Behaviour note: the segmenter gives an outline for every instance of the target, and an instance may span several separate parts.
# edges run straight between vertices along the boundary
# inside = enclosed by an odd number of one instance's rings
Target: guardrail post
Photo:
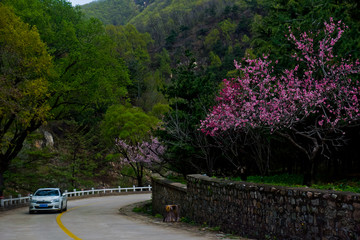
[[[22,203],[21,194],[18,194],[19,202],[20,205]]]
[[[103,191],[105,195],[106,192],[106,189],[104,187]]]
[[[151,191],[151,185],[148,185],[148,191]]]
[[[121,187],[119,185],[118,188],[119,194],[121,191]]]
[[[94,189],[93,187],[92,189],[92,194],[94,195],[95,194]]]
[[[12,195],[9,196],[10,202],[9,200],[9,205],[12,205],[12,200],[13,202],[12,197]]]
[[[76,189],[73,189],[74,195],[75,196],[77,196]]]
[[[135,185],[133,185],[133,190],[135,193],[136,190]]]
[[[4,197],[2,196],[0,196],[0,206],[3,207],[4,207]]]

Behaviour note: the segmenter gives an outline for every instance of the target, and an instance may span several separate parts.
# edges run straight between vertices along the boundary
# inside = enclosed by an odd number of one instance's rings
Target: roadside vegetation
[[[273,185],[283,186],[298,187],[308,187],[302,184],[303,182],[303,176],[299,175],[281,174],[282,175],[264,176],[248,176],[247,182],[259,183],[263,183]],[[332,182],[319,182],[316,184],[314,184],[310,187],[316,189],[330,190],[343,191],[356,193],[360,193],[360,181],[357,179],[345,179]],[[232,180],[236,180],[241,181],[240,177]]]
[[[260,183],[272,185],[276,186],[295,187],[309,187],[303,184],[303,175],[295,174],[291,174],[285,173],[283,174],[276,174],[267,176],[255,175],[247,177],[246,182],[255,183]],[[360,193],[360,181],[356,178],[351,179],[347,179],[339,180],[332,182],[319,182],[315,184],[311,185],[311,188],[317,189],[330,190],[351,192],[356,193]],[[181,183],[186,185],[187,181],[184,177],[170,175],[166,178],[172,181]],[[245,181],[238,177],[231,178],[225,178],[223,179],[234,181]],[[219,177],[213,176],[215,178]]]

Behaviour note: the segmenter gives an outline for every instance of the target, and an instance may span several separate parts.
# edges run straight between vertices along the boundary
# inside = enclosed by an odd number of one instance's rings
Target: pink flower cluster
[[[149,142],[144,141],[135,145],[129,144],[124,140],[118,139],[116,140],[116,144],[121,154],[120,162],[123,164],[126,163],[147,163],[149,164],[155,162],[161,162],[160,157],[165,153],[165,147],[159,142],[157,138],[151,138]]]
[[[333,54],[333,47],[339,40],[347,27],[340,21],[336,23],[331,18],[329,23],[324,23],[323,37],[316,46],[314,40],[321,32],[315,33],[302,33],[298,40],[289,27],[289,41],[293,42],[298,53],[293,55],[297,63],[293,69],[286,69],[280,74],[274,74],[274,64],[268,60],[268,56],[256,59],[244,59],[245,65],[235,62],[235,67],[241,71],[240,76],[236,79],[223,79],[224,86],[216,100],[217,104],[210,112],[205,120],[201,121],[201,130],[207,134],[214,135],[218,132],[225,131],[229,129],[242,130],[246,128],[266,127],[273,131],[283,128],[291,128],[305,119],[315,119],[314,128],[336,127],[341,123],[347,123],[360,120],[360,88],[359,81],[350,78],[360,72],[360,64],[358,60],[354,63],[347,59],[339,58]]]

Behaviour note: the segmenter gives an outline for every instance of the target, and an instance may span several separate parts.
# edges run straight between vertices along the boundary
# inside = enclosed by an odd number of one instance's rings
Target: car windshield
[[[38,196],[59,196],[59,191],[57,190],[39,190],[33,195]]]

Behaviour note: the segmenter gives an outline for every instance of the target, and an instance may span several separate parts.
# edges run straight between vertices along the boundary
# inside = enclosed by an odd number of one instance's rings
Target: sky
[[[86,4],[87,3],[94,1],[95,0],[69,0],[67,1],[71,2],[73,6]]]

